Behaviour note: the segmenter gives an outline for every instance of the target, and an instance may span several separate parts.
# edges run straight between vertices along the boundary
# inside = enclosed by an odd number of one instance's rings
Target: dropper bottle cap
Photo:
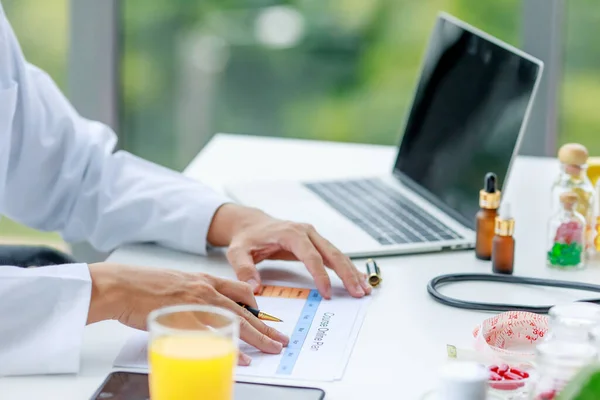
[[[511,211],[511,206],[509,202],[504,202],[500,208],[499,214],[496,218],[495,223],[495,234],[501,236],[512,236],[514,233],[514,226],[515,222],[512,216]]]
[[[492,172],[486,174],[484,181],[484,188],[480,192],[480,197],[479,204],[481,208],[486,209],[497,209],[500,203],[501,193],[497,188],[497,176]]]

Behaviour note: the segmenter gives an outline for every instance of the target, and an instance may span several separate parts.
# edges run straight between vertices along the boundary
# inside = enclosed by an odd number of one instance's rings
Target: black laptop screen
[[[501,183],[505,181],[512,155],[517,145],[520,133],[541,67],[536,63],[490,41],[443,18],[439,18],[432,34],[422,69],[422,75],[415,94],[414,103],[408,118],[395,167],[395,174],[429,199],[468,226],[474,226],[474,216],[478,209],[478,194],[483,184],[484,175],[488,172],[496,173]]]

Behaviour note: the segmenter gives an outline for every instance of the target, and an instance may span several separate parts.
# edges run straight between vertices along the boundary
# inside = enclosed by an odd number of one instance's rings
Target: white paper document
[[[236,379],[244,381],[244,377],[276,378],[329,381],[341,379],[365,316],[370,297],[355,299],[342,290],[334,290],[332,300],[323,300],[315,289],[297,288],[285,284],[269,283],[263,287],[262,293],[256,297],[259,309],[284,320],[281,323],[265,322],[290,337],[290,344],[278,355],[265,354],[241,341],[240,350],[252,357],[251,366],[236,368]],[[147,356],[147,347],[148,337],[146,332],[136,332],[129,340],[115,360],[115,367],[148,369]]]

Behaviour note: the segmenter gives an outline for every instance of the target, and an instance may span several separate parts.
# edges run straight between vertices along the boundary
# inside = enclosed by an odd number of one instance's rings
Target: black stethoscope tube
[[[541,314],[547,314],[549,310],[552,306],[538,306],[516,305],[497,303],[488,303],[472,302],[453,298],[442,294],[438,291],[438,287],[447,284],[461,282],[477,281],[484,282],[495,282],[560,288],[590,291],[600,293],[600,285],[589,284],[580,282],[563,281],[528,277],[521,277],[509,275],[485,274],[458,273],[443,275],[433,278],[428,284],[427,289],[429,294],[439,303],[452,307],[470,310],[503,312],[506,311],[524,311]],[[600,299],[579,300],[581,301],[600,304]]]

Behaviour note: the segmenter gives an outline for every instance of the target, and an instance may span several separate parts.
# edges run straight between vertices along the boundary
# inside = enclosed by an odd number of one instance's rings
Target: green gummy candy
[[[583,247],[581,244],[575,242],[567,244],[568,243],[563,243],[555,242],[552,247],[552,248],[547,254],[547,260],[552,265],[564,267],[575,267],[581,263],[581,259]]]

